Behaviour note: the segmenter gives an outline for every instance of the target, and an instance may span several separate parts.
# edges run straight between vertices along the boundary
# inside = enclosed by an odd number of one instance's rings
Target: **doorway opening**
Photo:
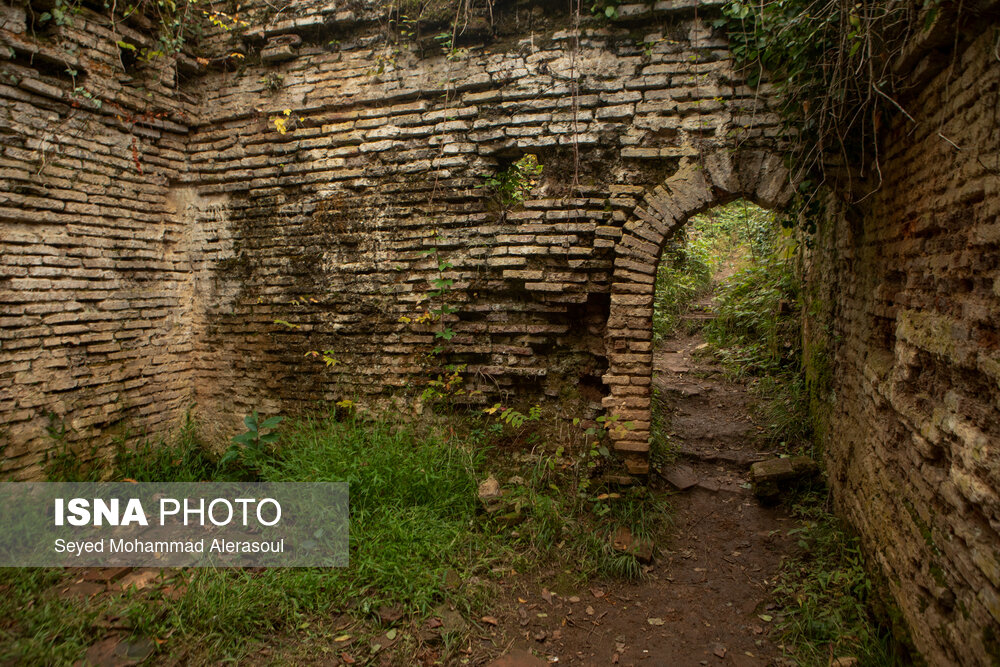
[[[808,404],[801,375],[801,328],[798,247],[794,236],[782,227],[776,214],[741,198],[696,215],[664,244],[656,276],[653,313],[653,362],[651,452],[653,465],[679,458],[728,462],[741,466],[770,452],[781,454],[809,453]]]

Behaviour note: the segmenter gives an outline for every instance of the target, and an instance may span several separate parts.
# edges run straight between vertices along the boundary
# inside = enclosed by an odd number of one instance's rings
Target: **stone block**
[[[754,494],[761,498],[772,500],[777,498],[781,493],[790,489],[801,483],[810,481],[817,475],[819,470],[817,465],[811,458],[804,456],[785,458],[776,458],[754,463],[751,467],[751,476]]]

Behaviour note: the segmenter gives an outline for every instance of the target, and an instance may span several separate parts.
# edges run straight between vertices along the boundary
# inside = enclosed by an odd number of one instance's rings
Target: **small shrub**
[[[493,175],[486,176],[484,186],[488,193],[493,198],[503,211],[507,211],[523,203],[527,195],[535,184],[537,178],[543,170],[543,166],[537,162],[537,157],[533,154],[527,154],[516,161],[508,168]]]
[[[244,418],[244,423],[247,429],[244,433],[232,437],[232,443],[219,461],[219,468],[223,470],[236,464],[236,468],[244,470],[251,473],[257,471],[264,462],[273,455],[273,446],[277,443],[279,436],[276,429],[285,418],[278,416],[273,416],[263,420],[255,410]]]

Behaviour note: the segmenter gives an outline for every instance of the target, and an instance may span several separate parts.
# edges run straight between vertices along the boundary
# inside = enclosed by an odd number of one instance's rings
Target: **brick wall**
[[[190,133],[188,187],[199,197],[226,203],[197,262],[206,268],[197,279],[204,335],[198,337],[198,403],[202,421],[243,414],[253,407],[290,413],[321,400],[349,398],[371,406],[418,394],[445,364],[462,364],[473,403],[548,401],[566,416],[595,417],[601,409],[606,384],[625,371],[615,365],[640,361],[649,350],[650,314],[634,312],[639,340],[608,356],[608,312],[636,297],[613,297],[612,283],[634,281],[626,256],[644,247],[626,229],[639,202],[677,173],[686,173],[738,136],[750,150],[774,130],[775,119],[734,74],[725,44],[692,5],[624,6],[617,24],[587,19],[578,37],[564,6],[556,2],[548,11],[526,5],[493,14],[493,38],[464,37],[450,58],[430,35],[441,31],[430,25],[387,45],[385,25],[362,12],[323,13],[323,4],[303,6],[298,17],[258,15],[244,41],[260,47],[265,66],[209,75],[201,81],[203,115]],[[536,155],[544,170],[524,204],[505,209],[484,188],[485,176],[497,174],[528,153]],[[640,384],[618,402],[629,407],[637,428],[618,444],[636,472],[644,471],[648,421],[648,365],[631,369]],[[438,273],[430,249],[449,264],[452,340],[435,338],[443,323],[418,324]],[[308,352],[329,350],[339,363],[331,369]],[[644,275],[653,272],[659,248],[646,248]],[[717,200],[730,199],[744,188],[726,183]],[[486,25],[483,14],[470,18],[470,25]],[[200,221],[201,210],[194,204],[189,215]],[[443,353],[427,355],[439,343]]]
[[[0,473],[21,478],[39,478],[42,458],[59,444],[46,430],[65,431],[62,441],[86,459],[129,430],[159,432],[177,422],[190,399],[190,340],[185,327],[185,292],[190,282],[184,251],[184,231],[172,214],[167,197],[172,182],[185,170],[186,120],[192,108],[183,95],[173,93],[175,67],[158,66],[123,72],[117,40],[147,43],[139,26],[119,25],[115,30],[99,17],[84,11],[69,25],[34,25],[23,6],[0,6],[0,230],[0,445],[3,449]]]
[[[818,316],[806,325],[811,379],[831,388],[820,403],[828,471],[838,510],[858,529],[866,548],[883,570],[920,649],[930,664],[996,664],[1000,659],[1000,418],[1000,125],[1000,63],[996,54],[997,36],[980,20],[963,28],[952,68],[940,52],[928,51],[912,71],[940,72],[913,82],[915,88],[902,102],[916,122],[899,119],[885,137],[882,187],[860,207],[850,211],[835,203],[815,245],[809,277],[810,311]]]
[[[5,474],[37,479],[41,458],[57,444],[45,431],[52,412],[72,441],[106,447],[128,430],[164,434],[192,405],[208,434],[226,435],[249,409],[288,414],[333,398],[413,412],[423,407],[417,397],[446,364],[464,364],[465,387],[483,392],[457,401],[543,402],[567,416],[590,418],[607,409],[637,422],[616,444],[632,473],[646,470],[653,276],[663,240],[697,211],[741,197],[780,208],[791,194],[765,87],[750,90],[735,75],[725,41],[710,29],[713,7],[676,1],[621,5],[613,24],[584,17],[579,33],[562,3],[475,3],[450,54],[435,37],[449,17],[425,16],[404,39],[388,38],[384,2],[301,2],[278,13],[255,1],[240,8],[250,27],[207,36],[198,61],[188,57],[125,65],[118,38],[142,44],[149,25],[111,26],[91,14],[31,38],[30,14],[15,6],[1,9],[0,38],[12,54],[0,67],[4,128],[0,133],[0,416]],[[981,662],[997,652],[998,586],[998,316],[997,67],[993,34],[981,20],[952,38],[921,46],[906,65],[918,74],[904,103],[917,122],[899,121],[886,130],[882,188],[859,208],[832,203],[810,259],[809,371],[832,388],[821,404],[830,476],[840,510],[853,521],[892,585],[920,648],[931,662]],[[482,186],[527,153],[545,167],[523,205],[505,207]],[[421,322],[421,315],[445,301],[454,311],[442,322]],[[432,297],[440,261],[451,289]],[[450,341],[434,336],[446,326],[455,332]],[[337,359],[331,369],[313,351]]]

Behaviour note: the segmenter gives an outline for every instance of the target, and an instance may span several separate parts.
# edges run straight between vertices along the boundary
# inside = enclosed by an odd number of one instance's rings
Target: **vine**
[[[898,112],[914,121],[898,101],[902,81],[892,68],[909,39],[930,27],[938,16],[940,0],[918,0],[918,4],[876,0],[862,4],[849,0],[766,0],[760,3],[734,0],[725,5],[722,16],[713,24],[727,32],[737,64],[744,69],[750,87],[758,87],[766,80],[776,87],[781,114],[786,122],[786,137],[791,139],[795,166],[806,174],[815,174],[822,183],[831,167],[847,176],[849,192],[856,189],[851,182],[856,175],[869,182],[867,196],[881,185],[878,131],[886,115]]]

